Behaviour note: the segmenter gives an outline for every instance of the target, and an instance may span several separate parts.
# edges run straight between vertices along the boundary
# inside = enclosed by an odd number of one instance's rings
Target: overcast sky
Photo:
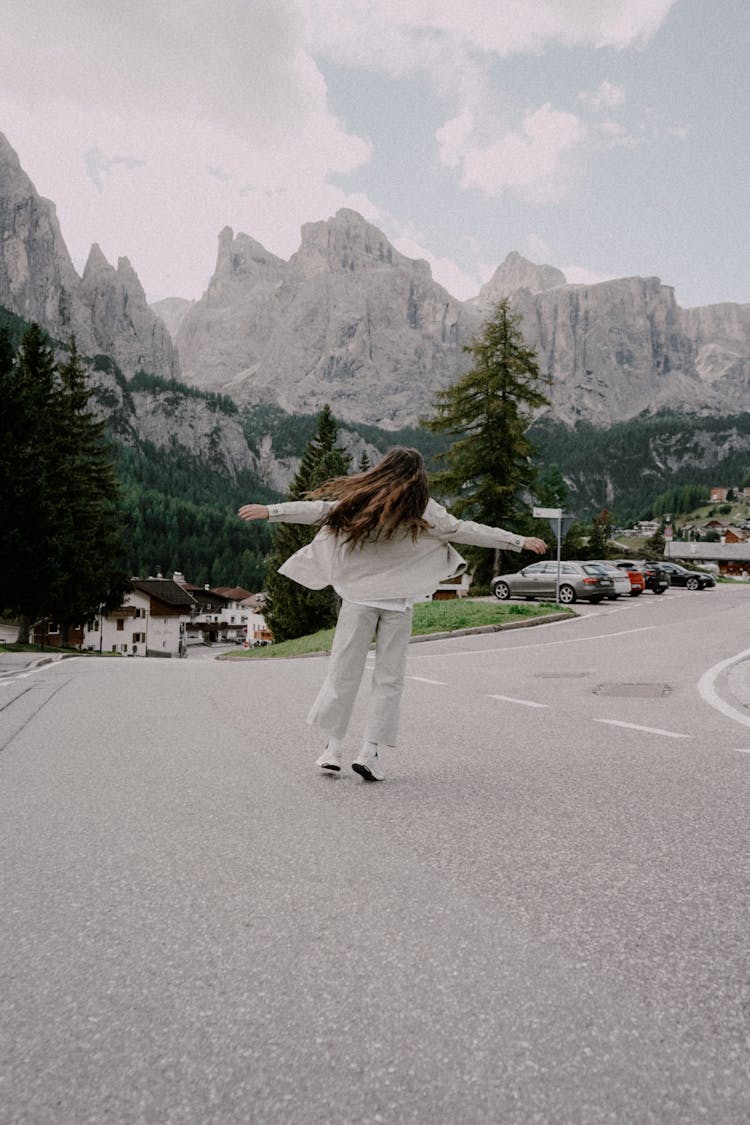
[[[457,298],[473,297],[510,250],[563,269],[571,282],[636,275],[661,277],[684,307],[726,301],[750,302],[750,85],[746,73],[750,39],[750,2],[740,0],[7,0],[0,25],[0,125],[39,192],[56,203],[63,234],[79,272],[95,240],[112,263],[127,255],[152,300],[167,296],[200,297],[214,269],[219,231],[226,225],[247,233],[285,260],[298,248],[302,223],[329,218],[341,207],[353,208],[381,229],[404,255],[428,259],[436,278]]]

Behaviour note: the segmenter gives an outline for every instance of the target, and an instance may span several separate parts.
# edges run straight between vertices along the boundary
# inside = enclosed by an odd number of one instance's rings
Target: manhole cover
[[[593,689],[594,693],[614,697],[649,698],[657,698],[670,695],[672,690],[670,685],[662,683],[616,683],[614,684],[601,684]]]

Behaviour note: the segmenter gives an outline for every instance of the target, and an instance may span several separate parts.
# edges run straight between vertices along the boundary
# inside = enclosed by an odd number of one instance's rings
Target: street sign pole
[[[534,507],[532,513],[535,518],[547,518],[549,522],[551,530],[556,534],[557,548],[557,557],[556,555],[557,566],[555,590],[555,601],[559,604],[559,597],[561,570],[561,537],[562,521],[563,517],[561,508],[554,508]]]

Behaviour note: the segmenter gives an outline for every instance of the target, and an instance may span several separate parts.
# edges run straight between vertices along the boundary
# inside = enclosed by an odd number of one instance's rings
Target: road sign
[[[562,515],[562,508],[556,508],[534,507],[532,513],[534,518],[547,518],[560,519]]]

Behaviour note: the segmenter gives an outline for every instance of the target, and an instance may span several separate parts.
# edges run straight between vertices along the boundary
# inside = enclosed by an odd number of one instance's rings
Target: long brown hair
[[[407,531],[415,541],[429,526],[422,516],[429,500],[428,481],[422,456],[415,448],[395,447],[388,451],[382,461],[372,469],[350,476],[339,477],[327,482],[309,494],[311,498],[338,501],[321,523],[336,535],[343,535],[345,543],[361,546],[366,539],[376,538],[390,540],[397,531]]]

